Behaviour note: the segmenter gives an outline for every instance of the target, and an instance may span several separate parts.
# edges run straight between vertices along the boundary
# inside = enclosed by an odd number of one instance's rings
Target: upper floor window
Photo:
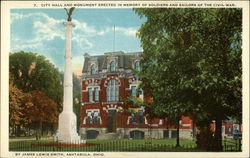
[[[140,66],[140,62],[138,61],[136,61],[134,65],[134,68],[139,71],[140,71],[141,67]]]
[[[88,88],[88,94],[89,102],[95,102],[93,101],[98,102],[99,100],[99,88],[97,87],[94,88],[94,92],[93,90],[93,86],[92,88]]]
[[[95,64],[91,65],[91,74],[95,74],[96,73],[95,69],[95,65],[93,65]]]
[[[138,74],[134,74],[134,77],[137,82],[138,80],[139,82],[140,78]]]
[[[139,95],[143,95],[143,93],[144,93],[142,88],[140,88],[139,91]]]
[[[99,100],[99,89],[98,88],[94,88],[95,97],[95,101],[98,102]]]
[[[106,95],[107,95],[107,101],[119,101],[119,86],[118,81],[117,81],[113,79],[112,81],[111,79],[108,83]]]
[[[132,91],[132,96],[135,97],[136,97],[136,86],[133,86],[131,87]]]
[[[110,72],[114,72],[115,70],[115,62],[113,60],[110,64]]]
[[[89,102],[93,102],[93,97],[92,88],[88,88],[88,90]]]

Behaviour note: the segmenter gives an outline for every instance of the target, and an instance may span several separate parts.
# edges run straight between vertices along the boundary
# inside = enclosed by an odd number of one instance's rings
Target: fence
[[[95,142],[83,144],[64,144],[56,142],[28,141],[22,141],[10,142],[10,151],[64,151],[87,151],[96,152],[100,151],[115,152],[123,151],[126,152],[135,152],[154,151],[160,152],[173,151],[191,151],[197,148],[195,147],[197,146],[191,144],[187,145],[183,145],[179,148],[175,148],[175,144],[167,144],[155,143],[151,141],[146,141],[140,142],[142,141],[128,140],[109,140],[111,141],[100,142],[102,143]]]
[[[110,152],[165,152],[190,152],[205,151],[203,150],[197,149],[196,145],[194,144],[181,144],[181,147],[176,148],[175,143],[173,144],[166,144],[152,141],[148,140],[143,141],[129,140],[120,140],[116,139],[118,140],[111,140],[102,142],[94,141],[90,143],[82,144],[64,144],[56,142],[50,141],[22,141],[10,142],[10,151],[58,151],[56,152],[65,151],[75,151],[100,152],[98,151],[105,152],[103,151]],[[241,151],[241,142],[239,141],[234,141],[224,140],[223,143],[223,151]]]
[[[242,144],[242,141],[241,143],[242,139],[233,139],[231,140],[223,140],[223,150],[226,151],[242,151],[242,146],[241,148]]]

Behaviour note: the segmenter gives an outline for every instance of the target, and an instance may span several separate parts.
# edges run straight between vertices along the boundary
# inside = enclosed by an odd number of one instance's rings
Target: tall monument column
[[[77,132],[76,123],[76,116],[73,111],[73,87],[71,59],[71,45],[72,33],[72,29],[75,25],[71,21],[64,22],[65,29],[66,49],[65,56],[64,77],[64,85],[63,106],[63,110],[61,114],[60,112],[59,119],[58,136],[58,140],[59,142],[68,143],[73,143],[77,144],[82,143],[85,141],[81,141],[80,137]]]

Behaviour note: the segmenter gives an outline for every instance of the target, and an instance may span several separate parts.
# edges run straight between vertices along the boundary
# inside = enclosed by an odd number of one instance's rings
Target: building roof
[[[108,67],[109,58],[113,58],[111,57],[117,58],[118,66],[118,68],[129,69],[133,66],[132,65],[133,61],[140,57],[141,52],[125,53],[121,51],[118,52],[108,52],[103,55],[90,56],[89,54],[84,54],[85,58],[83,66],[82,73],[84,73],[88,72],[88,67],[90,66],[89,64],[91,60],[97,61],[98,65],[98,71],[102,71],[103,69],[107,69]]]

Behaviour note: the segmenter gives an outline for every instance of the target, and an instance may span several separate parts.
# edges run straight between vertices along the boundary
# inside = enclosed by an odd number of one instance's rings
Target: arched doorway
[[[116,119],[116,113],[117,113],[115,109],[114,110],[112,109],[113,110],[108,110],[108,133],[115,133],[116,131],[116,127],[117,129],[116,125],[116,121],[117,117]]]

